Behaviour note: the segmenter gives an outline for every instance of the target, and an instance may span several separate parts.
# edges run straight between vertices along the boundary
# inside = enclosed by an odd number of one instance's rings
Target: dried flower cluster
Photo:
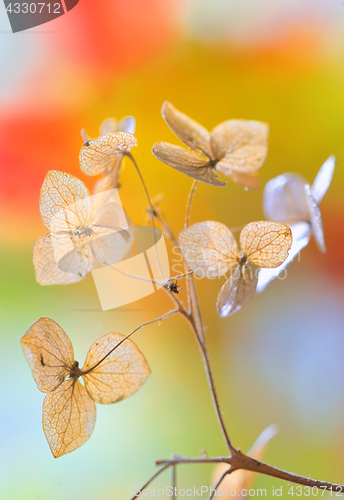
[[[71,342],[60,326],[51,319],[41,318],[32,325],[22,339],[22,347],[39,390],[46,393],[43,405],[43,429],[53,455],[57,457],[75,450],[90,437],[95,423],[95,402],[106,404],[116,402],[132,394],[143,384],[150,372],[147,361],[129,337],[140,328],[178,313],[185,318],[194,333],[204,360],[217,417],[229,451],[229,457],[188,459],[177,456],[170,461],[160,462],[163,466],[151,479],[146,486],[163,470],[184,462],[221,463],[214,471],[214,484],[217,489],[221,483],[240,485],[244,490],[251,481],[253,472],[260,472],[285,479],[290,474],[259,462],[264,448],[276,431],[273,427],[266,430],[249,453],[244,455],[231,444],[222,415],[211,370],[193,275],[214,280],[229,273],[218,295],[217,308],[220,318],[232,315],[244,307],[256,290],[260,291],[285,268],[308,242],[312,233],[321,252],[325,251],[323,227],[319,205],[331,182],[335,164],[332,156],[322,165],[312,187],[298,174],[284,174],[269,181],[264,189],[264,211],[268,221],[249,222],[241,231],[238,244],[232,231],[221,222],[205,221],[188,226],[192,198],[198,181],[217,187],[226,186],[217,176],[224,175],[247,189],[259,189],[259,170],[267,157],[269,125],[258,121],[230,120],[217,125],[210,133],[202,126],[166,102],[161,111],[167,124],[188,149],[162,142],[154,144],[153,154],[164,163],[194,179],[188,203],[185,227],[176,238],[157,204],[151,202],[145,186],[152,225],[159,222],[165,235],[179,248],[185,264],[185,274],[165,281],[163,287],[176,307],[161,317],[140,326],[126,336],[110,332],[91,345],[83,368],[75,361]],[[70,284],[82,280],[93,270],[96,261],[103,266],[110,266],[124,258],[132,242],[119,219],[115,203],[108,193],[119,186],[118,180],[122,159],[128,156],[144,181],[130,150],[136,145],[134,117],[127,117],[118,122],[110,118],[101,125],[99,138],[92,139],[83,131],[84,142],[79,157],[81,171],[90,176],[103,175],[95,185],[92,200],[86,186],[78,179],[64,172],[49,171],[43,183],[40,199],[40,210],[43,223],[48,230],[35,244],[33,258],[37,280],[41,285]],[[291,475],[287,479],[303,484],[329,488],[331,484]],[[186,281],[187,307],[177,296],[181,288],[175,280],[184,276]],[[228,476],[240,468],[240,474]]]

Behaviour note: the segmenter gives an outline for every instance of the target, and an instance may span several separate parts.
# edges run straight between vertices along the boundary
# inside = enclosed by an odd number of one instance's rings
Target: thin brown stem
[[[218,489],[222,482],[228,474],[232,473],[235,469],[229,468],[223,473],[213,487],[212,487],[210,495],[208,499],[208,500],[212,500],[216,494],[217,489]],[[175,467],[177,466],[172,466]]]
[[[191,189],[189,193],[187,204],[186,218],[185,221],[185,228],[187,228],[189,224],[191,209],[193,199],[198,183],[197,179],[196,181],[195,179],[192,184]]]
[[[159,257],[157,248],[156,231],[154,219],[154,210],[148,190],[141,172],[134,158],[130,152],[126,153],[126,154],[133,164],[138,174],[145,192],[147,200],[148,201],[151,213],[151,218],[153,230],[153,235],[155,251],[161,279],[165,279],[164,275],[163,274]]]
[[[177,482],[176,469],[176,465],[172,466],[172,483],[173,493],[172,500],[177,500],[177,492],[176,494],[177,488]]]
[[[145,484],[140,490],[135,493],[135,495],[130,499],[133,500],[134,500],[141,495],[145,488],[159,476],[162,472],[170,467],[170,464],[167,465],[163,467],[154,474],[153,475]]]
[[[214,463],[212,464],[221,463],[227,464],[231,467],[231,471],[241,469],[261,474],[309,487],[315,487],[319,489],[341,493],[344,493],[344,485],[322,481],[288,472],[252,458],[237,450],[233,456],[227,457],[199,457],[193,458],[183,457],[176,455],[170,460],[160,460],[156,461],[156,465],[172,465],[192,463]]]
[[[80,370],[78,374],[78,376],[83,376],[89,373],[95,369],[97,367],[106,359],[124,342],[129,338],[138,330],[143,327],[163,320],[174,314],[180,313],[181,312],[179,308],[178,308],[171,310],[159,317],[144,323],[140,325],[133,330],[125,337],[113,348],[99,361],[94,365],[90,368],[84,371]]]
[[[216,415],[224,438],[226,442],[227,446],[231,453],[235,453],[236,451],[232,444],[230,439],[224,422],[222,413],[217,393],[215,386],[214,379],[211,367],[207,348],[205,340],[199,342],[199,346],[202,354],[211,394]]]

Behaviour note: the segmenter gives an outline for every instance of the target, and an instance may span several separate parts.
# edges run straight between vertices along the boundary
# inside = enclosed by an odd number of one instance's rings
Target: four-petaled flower
[[[234,271],[230,277],[221,288],[217,301],[217,309],[220,317],[226,317],[236,312],[249,301],[255,291],[257,283],[257,277],[251,264],[258,267],[273,268],[282,264],[288,256],[292,241],[291,231],[286,225],[276,222],[253,222],[246,225],[240,233],[240,252],[232,231],[225,225],[219,222],[207,221],[194,224],[181,232],[178,238],[182,254],[189,269],[193,271],[196,276],[214,279],[223,276],[229,271]]]
[[[169,102],[165,102],[162,109],[162,115],[171,129],[192,151],[163,142],[156,143],[152,150],[153,154],[164,163],[197,180],[216,186],[224,186],[225,182],[219,180],[215,174],[223,174],[229,177],[234,181],[249,189],[259,189],[260,183],[258,171],[264,163],[267,153],[269,128],[267,124],[259,121],[231,120],[222,123],[215,127],[210,133],[202,126],[172,106]]]

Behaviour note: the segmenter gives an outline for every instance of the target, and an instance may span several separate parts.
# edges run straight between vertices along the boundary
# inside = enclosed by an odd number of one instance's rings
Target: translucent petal
[[[277,267],[283,263],[288,257],[288,252],[292,243],[292,236],[290,228],[283,224],[275,222],[263,221],[248,223],[240,233],[240,245],[243,252],[247,254],[248,261],[260,267],[273,268]]]
[[[109,118],[103,121],[100,128],[100,135],[102,136],[112,132],[117,132],[119,131],[128,132],[134,135],[135,131],[135,119],[130,116],[122,118],[119,122],[113,118]]]
[[[31,326],[21,340],[21,344],[27,361],[30,367],[33,376],[39,390],[43,392],[50,391],[62,383],[69,374],[74,361],[73,347],[67,335],[57,323],[50,319],[42,317]]]
[[[130,151],[137,141],[133,135],[127,132],[112,132],[100,137],[89,141],[82,146],[79,157],[81,171],[87,175],[98,175],[108,168],[112,166],[118,155],[122,155]]]
[[[311,235],[311,228],[308,222],[300,222],[295,225],[290,227],[292,234],[293,239],[292,244],[288,257],[281,265],[276,268],[268,269],[260,269],[258,276],[257,292],[262,292],[271,281],[279,276],[284,269],[290,264],[299,253],[309,242]]]
[[[95,424],[96,414],[95,404],[88,394],[84,386],[75,378],[70,378],[64,382],[56,389],[46,395],[43,404],[43,430],[51,450],[55,458],[71,452],[80,447],[91,435]]]
[[[331,183],[333,175],[336,162],[335,158],[332,154],[324,163],[320,169],[315,179],[311,188],[311,192],[314,199],[318,205],[320,204]]]
[[[257,171],[263,164],[267,155],[269,126],[265,123],[256,121],[234,120],[229,120],[215,127],[211,133],[211,146],[215,159],[220,160],[216,166],[216,170],[226,175],[230,175],[232,171],[243,173],[252,173]]]
[[[85,277],[78,274],[64,272],[59,269],[58,264],[58,260],[56,260],[56,237],[49,232],[44,234],[36,241],[33,252],[33,262],[35,270],[37,282],[42,285],[68,284],[79,282]],[[52,241],[54,238],[54,246]]]
[[[133,341],[127,339],[118,347],[102,362],[87,374],[83,376],[86,388],[93,400],[99,403],[107,404],[119,401],[129,396],[138,390],[151,372],[145,358]],[[82,371],[85,372],[94,366],[126,337],[117,333],[109,333],[96,341],[91,347],[89,351]]]
[[[183,230],[179,235],[178,240],[180,244],[180,248],[188,268],[194,272],[197,276],[211,279],[222,276],[229,270],[236,265],[238,257],[237,243],[233,234],[227,226],[219,222],[209,221],[197,223]]]
[[[183,113],[179,111],[170,103],[166,101],[163,105],[162,110],[162,115],[173,132],[189,147],[193,150],[210,158],[212,158],[212,154],[210,146],[210,134],[206,129]]]
[[[218,313],[221,318],[227,317],[239,311],[252,297],[255,291],[257,283],[257,278],[253,269],[248,266],[244,266],[238,265],[231,277],[228,279],[222,287],[218,295],[217,302],[217,309]]]
[[[108,134],[109,133],[117,131],[116,128],[117,124],[117,120],[114,118],[108,118],[103,121],[100,126],[100,136],[103,136]]]
[[[258,190],[260,187],[260,177],[258,172],[246,174],[241,173],[233,171],[232,171],[230,175],[230,177],[233,181],[242,186],[248,189],[253,190]]]
[[[185,174],[190,177],[209,184],[217,186],[224,186],[226,183],[217,179],[213,172],[213,169],[206,158],[185,149],[181,147],[162,142],[154,144],[152,151],[155,157],[164,163]]]
[[[92,271],[94,262],[91,246],[90,247],[90,242],[84,244],[78,243],[76,240],[74,249],[70,251],[63,257],[58,261],[58,268],[65,273],[74,274],[78,276],[83,279]]]
[[[115,131],[122,131],[127,132],[133,134],[135,133],[135,126],[136,128],[135,118],[131,116],[128,116],[123,118],[117,123]]]
[[[265,186],[263,198],[263,208],[266,219],[292,225],[304,221],[308,222],[310,218],[308,208],[307,199],[304,188],[306,182],[304,178],[297,174],[290,173],[286,173],[270,180]]]
[[[90,195],[84,183],[75,177],[64,172],[56,171],[49,171],[46,175],[41,189],[40,200],[40,211],[43,223],[51,231],[67,230],[73,228],[84,225],[89,217],[91,209]]]
[[[325,244],[324,237],[323,223],[320,210],[318,205],[314,198],[313,198],[310,186],[305,184],[305,190],[307,197],[308,208],[309,208],[311,226],[314,238],[319,249],[322,253],[326,253],[326,248]]]

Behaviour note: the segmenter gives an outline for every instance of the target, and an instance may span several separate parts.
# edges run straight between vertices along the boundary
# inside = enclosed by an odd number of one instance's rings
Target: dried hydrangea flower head
[[[33,254],[33,260],[37,281],[43,285],[66,284],[75,283],[85,278],[92,270],[96,261],[105,266],[111,265],[121,260],[131,247],[131,240],[128,232],[124,229],[127,225],[118,204],[106,193],[97,194],[91,197],[89,191],[82,181],[71,175],[58,171],[49,171],[44,180],[41,191],[40,200],[40,211],[42,220],[49,232],[42,235],[35,243]]]
[[[124,154],[128,152],[136,143],[136,139],[133,135],[135,131],[135,119],[130,116],[124,118],[117,123],[114,118],[109,118],[102,123],[100,129],[100,137],[91,140],[84,130],[82,132],[84,143],[79,154],[80,167],[83,173],[87,175],[95,175],[102,174],[106,177],[100,180],[96,185],[94,193],[100,192],[118,187],[118,178],[121,164]]]
[[[287,224],[291,228],[293,236],[293,244],[288,259],[278,268],[272,271],[268,270],[260,270],[257,290],[260,292],[289,265],[302,249],[309,243],[312,233],[320,251],[324,253],[326,251],[322,218],[319,206],[330,185],[334,171],[335,165],[335,156],[330,156],[321,167],[311,187],[304,178],[298,174],[290,173],[283,174],[269,181],[266,185],[264,190],[263,207],[266,218],[275,220]]]
[[[62,328],[53,320],[46,318],[40,318],[28,330],[21,340],[22,347],[38,389],[46,394],[43,404],[43,429],[52,453],[56,458],[73,451],[82,445],[91,435],[95,424],[96,414],[95,402],[105,404],[117,402],[129,396],[139,389],[151,372],[147,362],[135,343],[118,333],[110,333],[102,337],[92,344],[82,370],[74,359],[73,347],[69,338]],[[80,384],[79,377],[83,379],[84,385]]]
[[[246,225],[240,233],[240,252],[232,231],[226,225],[212,220],[194,224],[181,232],[178,238],[182,254],[189,269],[193,271],[196,276],[203,278],[214,279],[225,275],[229,271],[233,272],[220,290],[217,301],[217,309],[220,317],[226,317],[233,314],[242,308],[251,298],[256,288],[257,282],[257,276],[251,264],[260,267],[273,268],[279,266],[287,257],[292,241],[291,231],[286,225],[275,222],[253,222]]]
[[[162,109],[162,114],[166,122],[172,130],[190,150],[163,142],[156,143],[152,150],[153,154],[164,163],[189,176],[200,181],[216,186],[225,186],[224,182],[219,180],[215,174],[223,174],[229,177],[235,182],[249,189],[258,189],[260,184],[258,172],[265,160],[267,153],[269,128],[267,124],[259,121],[231,120],[222,123],[215,127],[210,133],[202,126],[172,106],[169,102],[165,102]]]
[[[243,500],[246,498],[251,487],[256,474],[250,471],[244,470],[237,470],[224,477],[219,486],[219,489],[226,490],[231,493],[230,498],[239,500]],[[271,439],[275,436],[279,429],[275,425],[271,425],[263,431],[254,443],[246,455],[259,461],[262,460],[268,444]],[[218,482],[225,472],[229,470],[229,466],[225,464],[219,464],[214,469],[212,477],[212,484],[215,486]]]

